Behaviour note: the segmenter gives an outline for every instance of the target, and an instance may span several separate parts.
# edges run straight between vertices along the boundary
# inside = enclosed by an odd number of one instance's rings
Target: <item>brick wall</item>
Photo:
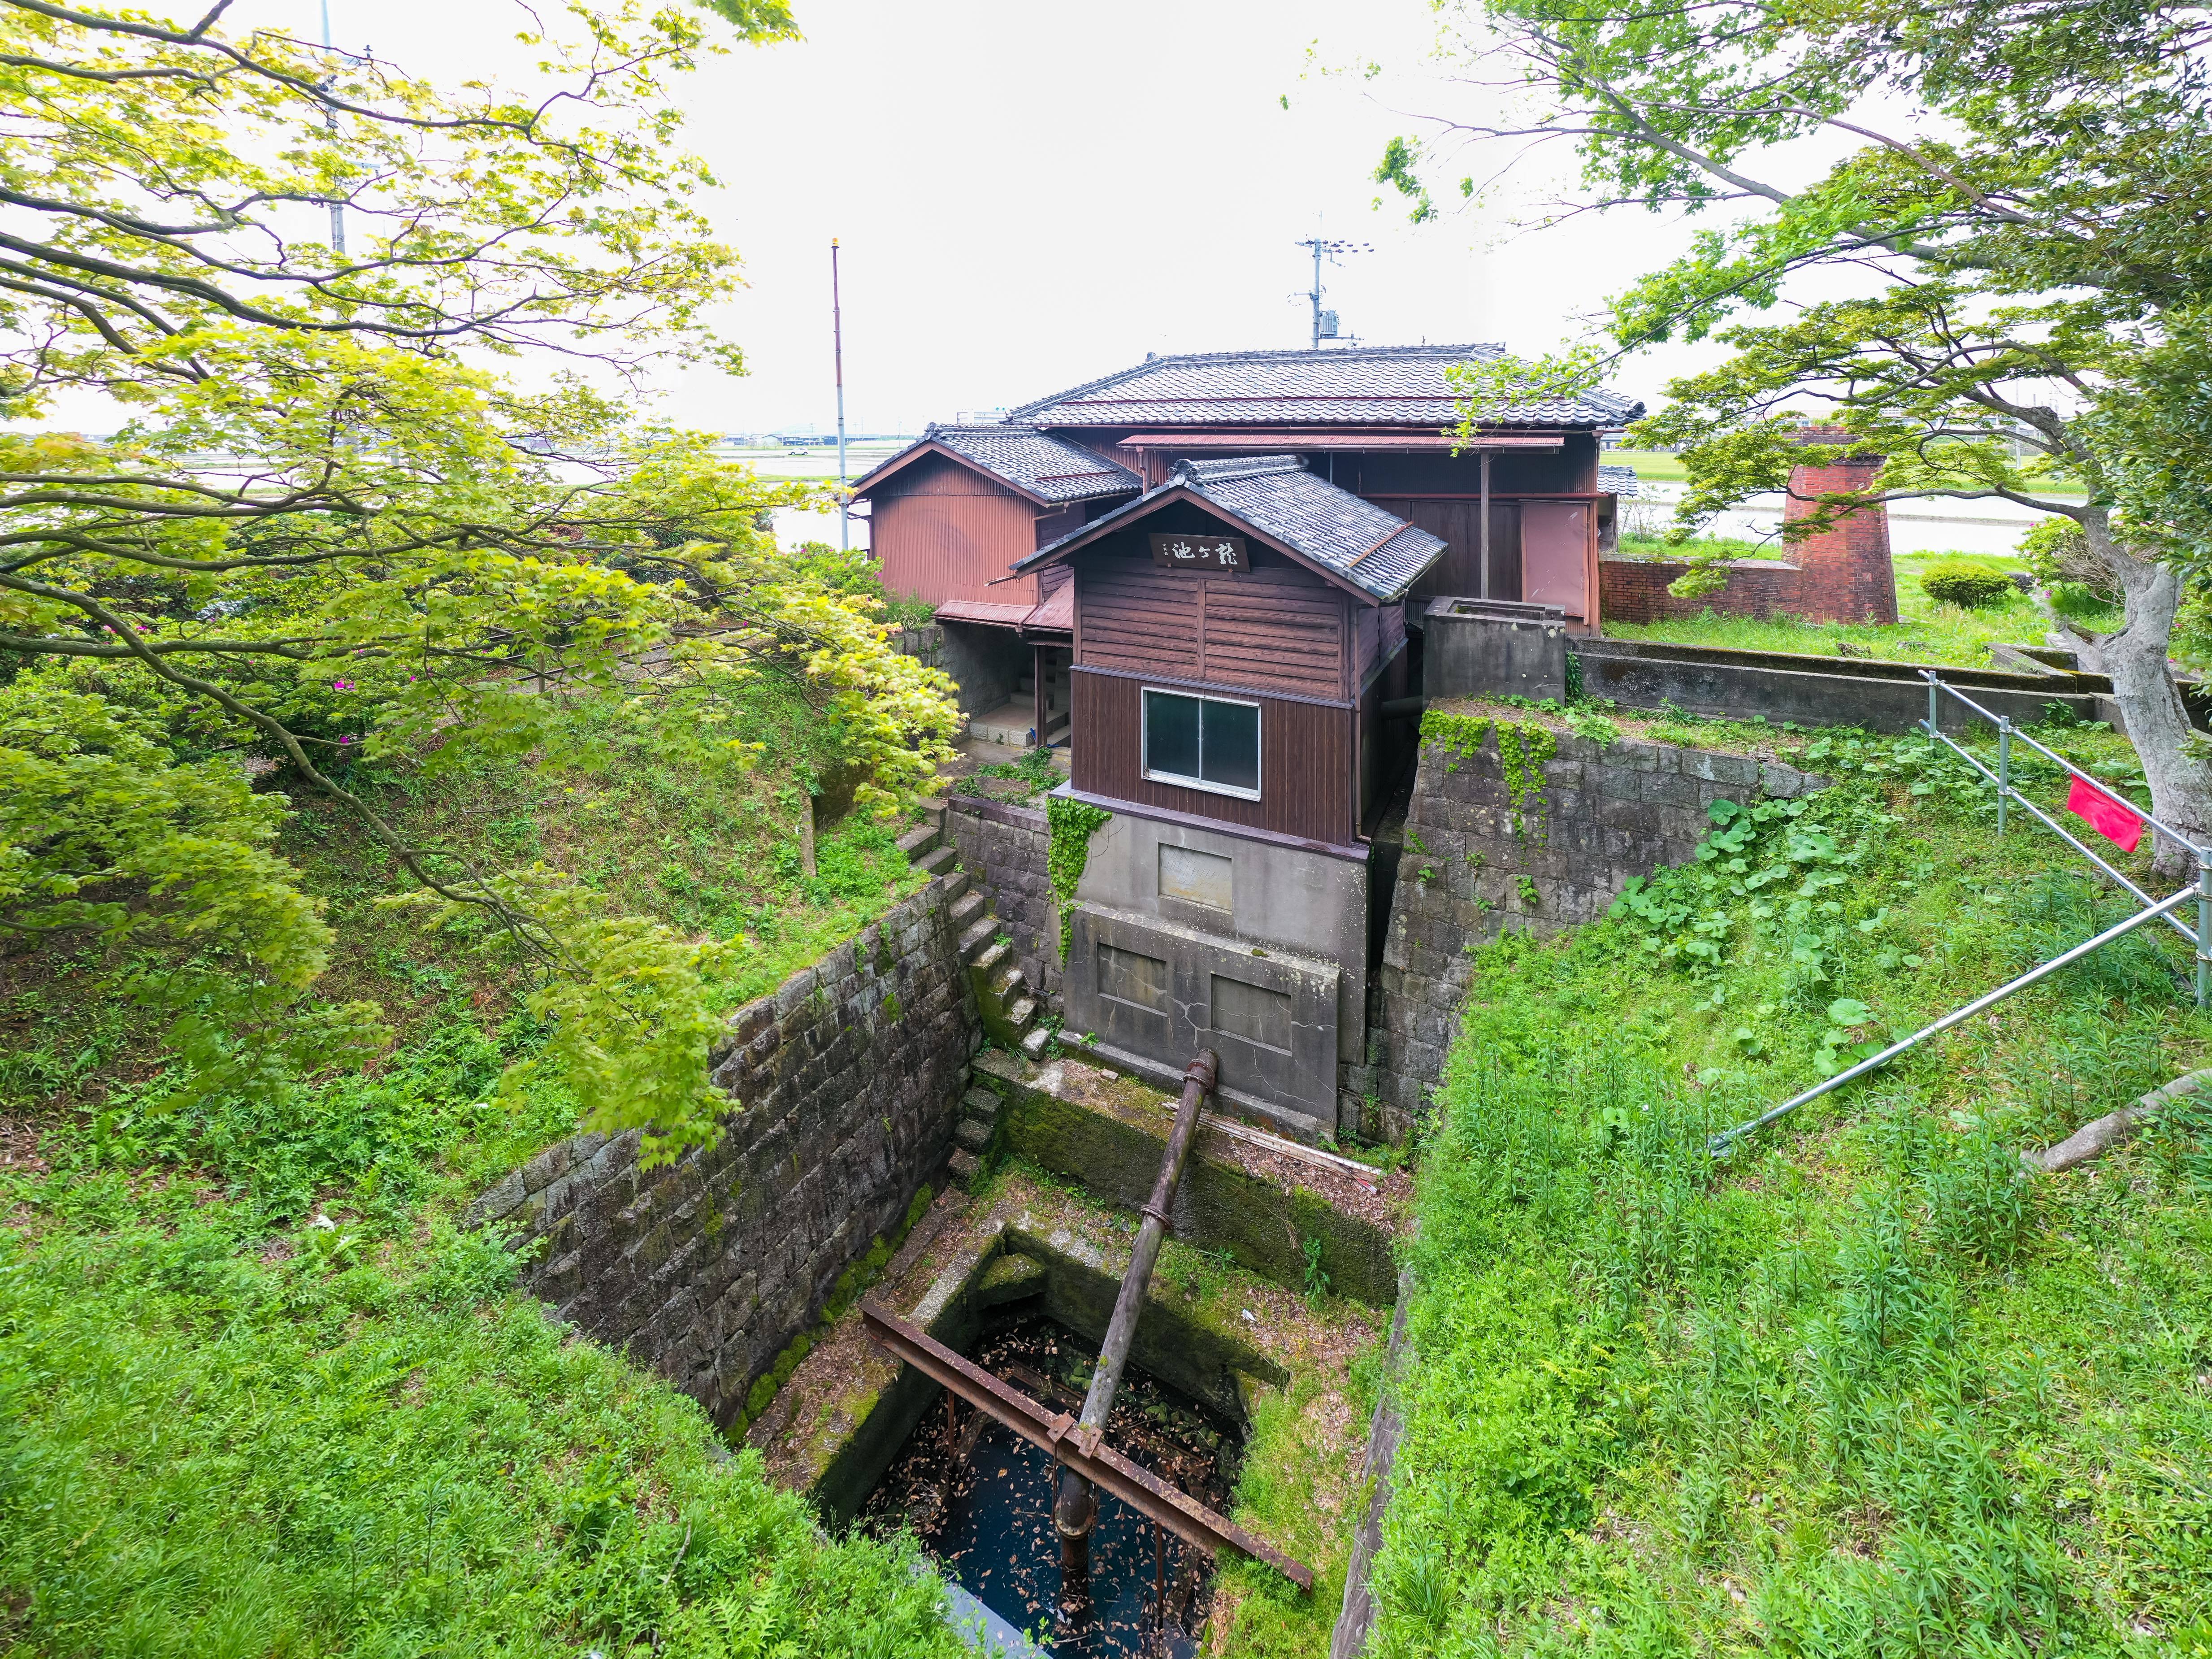
[[[1849,514],[1832,528],[1794,544],[1791,556],[1802,571],[1801,602],[1805,616],[1814,620],[1894,624],[1899,619],[1886,508],[1879,504]],[[1818,495],[1863,490],[1869,486],[1881,465],[1881,458],[1869,456],[1822,467],[1801,465],[1792,470],[1784,514],[1786,521],[1806,518],[1815,509]],[[1842,434],[1817,429],[1805,434],[1804,441],[1837,442]]]
[[[1849,515],[1832,528],[1787,546],[1789,559],[1727,561],[1728,586],[1717,592],[1692,599],[1679,599],[1666,591],[1689,567],[1684,562],[1607,556],[1601,561],[1601,618],[1632,625],[1712,612],[1764,617],[1781,613],[1817,622],[1895,623],[1898,620],[1894,574],[1885,507],[1879,504]],[[1808,517],[1820,495],[1855,492],[1867,487],[1881,464],[1880,458],[1863,458],[1821,467],[1801,465],[1792,470],[1784,505],[1785,521]],[[1842,441],[1832,429],[1815,428],[1806,431],[1801,441],[1826,443]]]
[[[1764,617],[1777,614],[1802,614],[1801,584],[1802,573],[1797,565],[1780,561],[1749,560],[1723,562],[1729,576],[1727,586],[1720,592],[1692,599],[1678,598],[1666,591],[1689,568],[1686,562],[1609,556],[1601,560],[1601,617],[1606,622],[1646,623],[1668,617],[1693,617],[1710,610],[1721,614]]]
[[[954,795],[949,799],[945,826],[967,873],[992,903],[1012,941],[1016,959],[1029,983],[1051,1012],[1059,1012],[1062,975],[1059,955],[1059,920],[1049,887],[1049,829],[1043,811],[987,798]]]
[[[637,1168],[638,1135],[580,1134],[549,1149],[476,1200],[468,1223],[518,1222],[523,1238],[545,1241],[525,1283],[588,1335],[623,1348],[728,1423],[756,1378],[818,1316],[839,1275],[899,1222],[921,1185],[941,1181],[980,1027],[939,881],[736,1015],[712,1057],[714,1081],[738,1103],[718,1146],[649,1172]]]
[[[1422,743],[1381,969],[1370,994],[1368,1064],[1347,1069],[1350,1091],[1376,1102],[1360,1127],[1370,1138],[1401,1139],[1422,1110],[1454,1035],[1473,966],[1466,947],[1516,928],[1547,933],[1601,918],[1629,878],[1690,858],[1711,824],[1706,810],[1714,800],[1800,795],[1824,782],[1790,767],[1735,755],[1626,741],[1605,747],[1562,731],[1540,791],[1520,814],[1513,810],[1493,734],[1469,754],[1431,739]]]

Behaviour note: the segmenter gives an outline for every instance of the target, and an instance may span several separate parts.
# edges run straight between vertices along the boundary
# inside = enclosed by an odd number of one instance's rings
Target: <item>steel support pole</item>
[[[1142,1309],[1143,1297],[1168,1229],[1171,1203],[1194,1138],[1200,1106],[1217,1082],[1218,1060],[1212,1050],[1202,1050],[1187,1066],[1183,1092],[1152,1194],[1143,1208],[1144,1219],[1126,1272],[1077,1429],[1078,1439],[1087,1447],[1094,1446],[1104,1432]],[[1096,1520],[1097,1501],[1091,1482],[1071,1468],[1063,1475],[1053,1518],[1061,1543],[1063,1602],[1087,1591],[1090,1535]]]
[[[1997,834],[2002,838],[2006,832],[2008,805],[2011,790],[2011,768],[2010,764],[2012,723],[2008,718],[2001,718],[1998,722],[1999,738],[1998,753],[1999,787]]]
[[[1940,733],[1939,710],[1940,683],[1933,673],[1929,672],[1927,677],[1929,680],[1929,696],[1926,728],[1932,739]]]
[[[2212,848],[2198,848],[2197,951],[2195,984],[2197,1006],[2203,1010],[2212,1001]]]

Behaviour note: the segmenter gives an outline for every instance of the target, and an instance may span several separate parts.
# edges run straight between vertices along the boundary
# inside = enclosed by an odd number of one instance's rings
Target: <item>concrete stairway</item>
[[[923,821],[898,839],[911,863],[933,878],[944,878],[951,897],[951,917],[958,932],[958,948],[969,975],[986,1033],[993,1041],[1034,1062],[1043,1057],[1053,1034],[1039,1023],[1042,1006],[1014,958],[1002,924],[984,893],[971,884],[945,832],[944,801],[925,800]],[[951,1167],[964,1184],[975,1176],[995,1131],[1000,1097],[989,1091],[975,1087],[964,1097]]]

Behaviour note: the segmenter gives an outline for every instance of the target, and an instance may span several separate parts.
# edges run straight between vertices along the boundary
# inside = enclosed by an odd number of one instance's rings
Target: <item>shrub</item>
[[[1920,587],[1931,599],[1971,610],[1988,608],[2002,603],[2016,591],[2008,575],[1989,566],[1968,560],[1945,560],[1929,567],[1920,577]]]

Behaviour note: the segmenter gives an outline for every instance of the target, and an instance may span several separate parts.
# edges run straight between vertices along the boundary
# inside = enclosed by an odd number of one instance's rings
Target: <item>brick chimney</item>
[[[1788,545],[1784,556],[1800,568],[1799,611],[1807,620],[1895,624],[1899,617],[1885,505],[1880,502],[1849,514],[1830,529]],[[1816,504],[1807,497],[1865,489],[1882,463],[1881,457],[1861,457],[1820,466],[1801,464],[1791,471],[1784,515],[1786,521],[1809,517]],[[1837,444],[1849,442],[1849,434],[1835,428],[1811,428],[1799,434],[1800,443]]]

